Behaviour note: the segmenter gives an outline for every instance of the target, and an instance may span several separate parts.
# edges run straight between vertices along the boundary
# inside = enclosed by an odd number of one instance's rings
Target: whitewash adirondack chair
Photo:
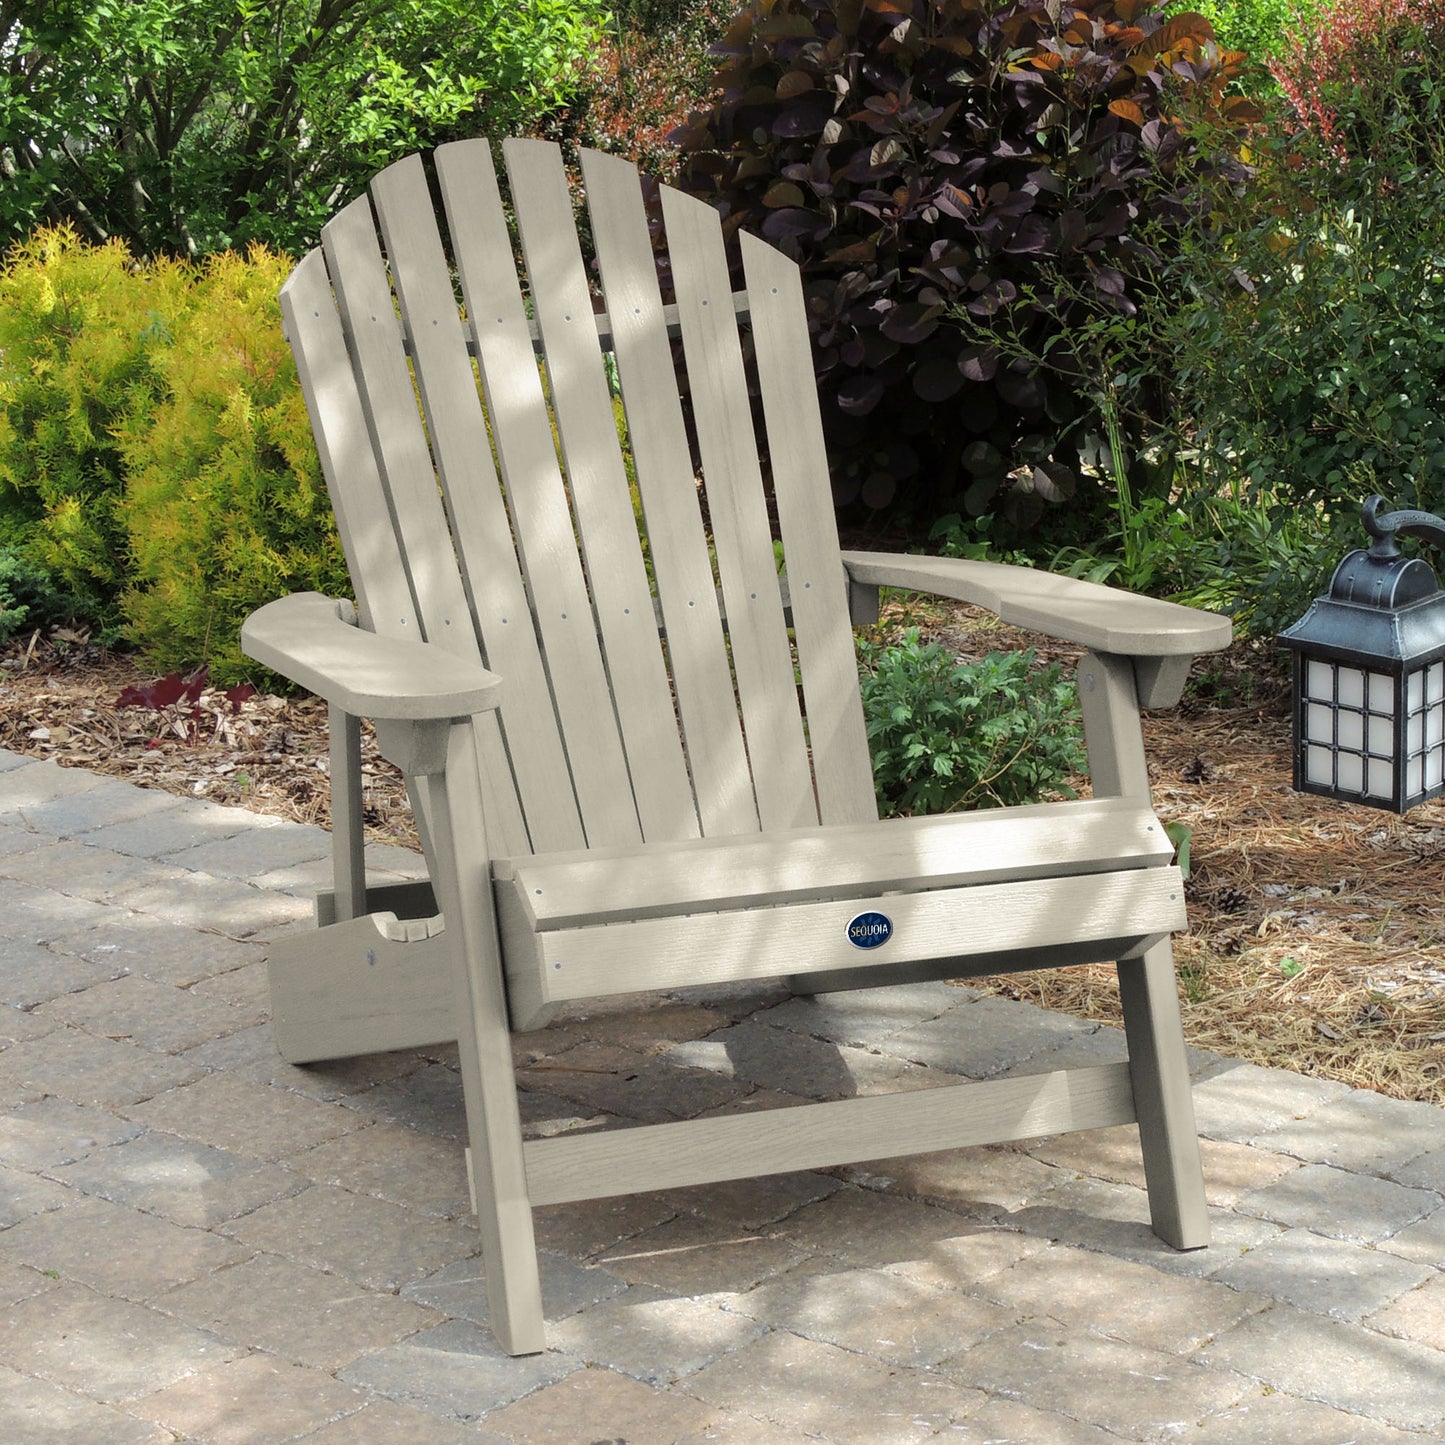
[[[1225,620],[1024,568],[838,551],[798,270],[764,242],[740,236],[747,293],[733,295],[718,214],[665,187],[660,202],[677,301],[663,305],[638,173],[618,157],[587,153],[582,167],[597,269],[583,256],[559,150],[515,139],[502,146],[529,287],[523,292],[489,145],[467,140],[435,152],[446,244],[421,158],[396,163],[333,220],[283,288],[282,306],[356,590],[356,606],[302,593],[263,606],[242,632],[248,654],[326,698],[332,718],[335,889],[318,899],[319,931],[272,948],[274,1036],[293,1063],[459,1040],[474,1196],[495,1336],[513,1354],[544,1348],[532,1206],[1139,1121],[1154,1228],[1176,1248],[1204,1245],[1208,1227],[1168,935],[1186,923],[1181,878],[1150,801],[1138,709],[1177,701],[1192,656],[1229,640]],[[718,1118],[523,1141],[508,1040],[568,1000],[785,976],[802,992],[1117,959],[1130,1061]],[[958,816],[878,820],[851,633],[886,584],[980,603],[1012,622],[1089,648],[1079,670],[1093,798]],[[358,719],[366,715],[412,787],[432,884],[367,886],[362,860]],[[648,544],[641,546],[603,358],[615,354]],[[767,435],[755,437],[746,377],[756,365]],[[687,381],[682,400],[669,336],[681,333]],[[769,501],[786,559],[780,587]],[[688,409],[701,459],[700,485],[689,446]]]

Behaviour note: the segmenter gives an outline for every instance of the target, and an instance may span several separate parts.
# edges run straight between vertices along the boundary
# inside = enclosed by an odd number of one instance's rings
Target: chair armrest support
[[[439,721],[470,716],[499,706],[501,679],[478,663],[430,643],[383,637],[360,628],[347,618],[351,605],[313,592],[292,594],[267,604],[250,615],[241,629],[241,645],[247,655],[323,698],[334,708],[351,715],[395,722]]]

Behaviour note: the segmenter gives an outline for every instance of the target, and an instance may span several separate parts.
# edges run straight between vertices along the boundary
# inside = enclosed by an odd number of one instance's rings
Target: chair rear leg
[[[1170,942],[1166,939],[1136,958],[1120,961],[1117,966],[1152,1222],[1156,1235],[1177,1249],[1186,1250],[1207,1246],[1210,1235],[1196,1122]]]
[[[458,932],[457,1022],[469,1141],[469,1165],[480,1232],[492,1329],[500,1345],[513,1356],[545,1350],[541,1296],[531,1208],[526,1181],[519,1113],[473,730],[461,724],[451,730],[445,779],[428,779],[436,863],[434,873],[447,930]]]

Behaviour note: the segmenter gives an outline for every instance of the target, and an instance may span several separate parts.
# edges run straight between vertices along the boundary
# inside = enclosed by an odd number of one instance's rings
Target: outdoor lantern
[[[1363,504],[1363,521],[1372,543],[1347,555],[1335,570],[1327,595],[1317,598],[1303,617],[1278,640],[1293,652],[1294,741],[1294,786],[1298,790],[1401,811],[1445,792],[1445,598],[1428,563],[1402,555],[1396,534],[1412,535],[1445,546],[1445,520],[1423,511],[1382,512],[1384,498],[1375,495]]]

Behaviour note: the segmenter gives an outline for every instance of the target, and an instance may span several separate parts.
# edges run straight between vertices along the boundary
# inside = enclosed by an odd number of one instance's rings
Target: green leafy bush
[[[1294,511],[1318,515],[1355,538],[1360,500],[1378,490],[1400,505],[1440,511],[1445,501],[1445,181],[1445,5],[1438,0],[1354,0],[1321,11],[1316,29],[1298,37],[1276,68],[1285,94],[1255,143],[1256,175],[1236,196],[1221,194],[1212,225],[1181,267],[1193,304],[1161,318],[1156,343],[1173,354],[1182,412],[1192,417],[1208,487],[1234,486],[1283,517]]]
[[[1121,475],[1108,534],[1052,558],[1054,568],[1171,595],[1228,612],[1244,634],[1263,636],[1298,617],[1345,547],[1359,542],[1358,503],[1373,491],[1438,512],[1445,503],[1445,294],[1445,0],[1369,0],[1322,9],[1313,28],[1293,29],[1275,69],[1282,85],[1248,138],[1247,165],[1217,179],[1209,203],[1173,234],[1159,288],[1126,317],[1089,309],[1079,287],[1054,268],[1048,278],[1057,290],[1073,287],[1072,357],[1081,359],[1103,410],[1126,418],[1126,430],[1159,468],[1154,489],[1135,492]],[[1004,332],[999,346],[1018,363],[1050,370],[1054,358],[1023,335]],[[945,540],[973,552],[994,536],[954,519]],[[1101,450],[1099,465],[1113,469],[1123,447]]]
[[[1339,158],[1394,157],[1401,133],[1414,133],[1424,150],[1417,159],[1439,154],[1431,145],[1439,140],[1438,112],[1429,107],[1445,64],[1438,53],[1445,38],[1445,0],[1321,0],[1312,10],[1312,23],[1295,28],[1270,68],[1288,100],[1294,120]]]
[[[93,248],[62,229],[41,233],[10,254],[0,275],[0,534],[25,560],[81,599],[77,614],[111,637],[126,637],[164,669],[207,665],[221,684],[253,670],[239,655],[237,633],[245,613],[283,591],[308,588],[345,593],[349,586],[292,362],[281,333],[277,292],[292,263],[259,247],[246,254],[220,253],[199,264],[134,261],[119,243]]]
[[[1087,407],[1062,363],[1050,373],[1002,358],[987,336],[1004,319],[1065,358],[1072,316],[1037,284],[1044,262],[1065,272],[1099,309],[1126,315],[1137,303],[1133,278],[1158,266],[1157,241],[1185,210],[1205,158],[1180,118],[1188,109],[1243,118],[1250,103],[1224,94],[1243,57],[1221,52],[1204,20],[1187,15],[1168,20],[1153,0],[773,0],[751,6],[732,27],[723,46],[722,98],[683,132],[681,184],[720,207],[729,226],[759,230],[802,264],[839,502],[925,515],[1002,512],[1022,526],[1073,494],[1079,480]],[[951,309],[969,314],[981,334],[970,337],[949,322]]]
[[[90,240],[123,239],[136,254],[196,254],[261,241],[295,252],[314,242],[320,225],[377,170],[403,154],[467,134],[507,134],[567,103],[605,23],[606,6],[593,0],[271,0],[34,0],[0,7],[5,63],[0,69],[0,245],[17,241],[39,223],[68,221]]]
[[[1327,520],[1314,510],[1272,507],[1195,485],[1187,471],[1181,471],[1172,497],[1149,496],[1140,500],[1133,518],[1137,546],[1127,549],[1121,529],[1087,547],[1070,545],[1036,555],[995,549],[988,535],[955,514],[939,519],[929,537],[942,555],[1042,566],[1056,573],[1163,597],[1231,617],[1238,637],[1272,637],[1299,617],[1320,591],[1341,554],[1341,544]]]
[[[1317,0],[1176,0],[1170,8],[1175,11],[1195,11],[1205,16],[1210,22],[1221,43],[1232,49],[1247,51],[1252,61],[1260,62],[1250,75],[1251,89],[1256,88],[1259,79],[1269,79],[1263,63],[1278,54],[1287,44],[1290,35],[1318,9]]]
[[[961,663],[938,643],[922,643],[917,629],[909,629],[902,641],[894,645],[860,642],[863,698],[879,802],[886,813],[918,814],[1037,801],[1041,795],[1073,796],[1067,781],[1085,766],[1074,683],[1064,680],[1057,663],[1039,667],[1035,652],[991,653],[976,662]]]

